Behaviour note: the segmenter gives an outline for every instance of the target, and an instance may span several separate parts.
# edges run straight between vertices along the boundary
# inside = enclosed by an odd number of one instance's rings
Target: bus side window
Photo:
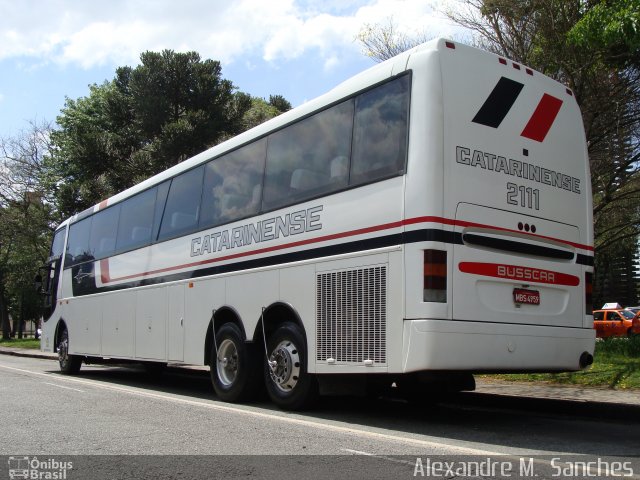
[[[159,235],[160,240],[176,237],[189,232],[195,230],[198,224],[198,216],[200,208],[200,204],[204,171],[204,167],[201,166],[173,178],[170,186],[165,209],[161,224]]]
[[[87,260],[91,260],[94,258],[91,255],[89,247],[89,241],[91,229],[91,225],[93,217],[89,217],[71,225],[69,229],[69,237],[67,243],[67,247],[65,259],[65,268],[69,267]]]
[[[405,167],[407,148],[408,114],[410,78],[407,74],[399,78],[360,95],[356,99],[356,106],[353,147],[353,153],[351,167],[351,184],[366,183],[401,173]]]
[[[151,242],[151,238],[157,187],[140,193],[126,200],[122,204],[116,246],[116,250],[119,252],[135,249],[147,245]]]
[[[340,157],[349,158],[350,152],[354,101],[351,99],[324,110],[272,134],[269,138],[265,174],[265,188],[262,208],[266,210],[283,206],[290,203],[333,192],[347,186],[347,175],[332,175],[332,164],[334,159]],[[333,170],[339,174],[339,169],[336,165]]]
[[[206,164],[200,224],[201,228],[213,226],[247,217],[258,213],[260,205],[262,182],[266,152],[266,139],[262,139],[214,160]]]
[[[89,242],[89,250],[94,259],[101,259],[113,255],[116,244],[116,235],[120,210],[121,206],[117,205],[96,213],[93,217]]]

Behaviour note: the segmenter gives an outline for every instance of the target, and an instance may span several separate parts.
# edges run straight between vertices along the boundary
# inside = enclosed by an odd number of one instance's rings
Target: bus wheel
[[[72,375],[78,373],[81,367],[82,361],[82,357],[75,355],[71,355],[68,353],[69,347],[69,341],[68,332],[66,328],[61,331],[58,346],[58,357],[61,373]]]
[[[212,346],[210,372],[213,386],[217,396],[222,400],[228,402],[236,402],[249,400],[255,397],[261,386],[259,357],[254,345],[246,343],[238,326],[232,323],[225,323],[216,333],[215,337],[217,344]]]
[[[308,374],[306,370],[306,354],[303,333],[297,325],[287,322],[278,328],[269,338],[267,360],[264,371],[267,391],[272,401],[281,408],[289,410],[299,410],[310,406],[316,399],[318,395],[318,384],[315,376]]]

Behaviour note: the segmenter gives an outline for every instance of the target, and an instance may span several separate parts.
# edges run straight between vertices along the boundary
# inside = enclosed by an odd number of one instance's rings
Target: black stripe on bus
[[[472,122],[480,124],[494,128],[498,128],[512,107],[519,95],[524,85],[520,83],[502,76],[482,106],[473,119]]]
[[[576,263],[579,264],[587,266],[594,266],[594,257],[589,255],[577,254]]]
[[[463,243],[497,250],[548,258],[563,260],[572,260],[574,257],[574,253],[570,251],[553,248],[539,245],[534,245],[523,242],[502,239],[474,234],[463,234]]]
[[[336,255],[361,252],[374,249],[428,241],[442,243],[463,245],[462,233],[447,231],[440,229],[421,229],[400,233],[309,249],[269,256],[226,264],[206,267],[191,271],[158,276],[124,283],[112,286],[96,287],[94,272],[83,272],[77,277],[83,279],[79,282],[73,281],[73,296],[79,296],[138,287],[192,279],[219,274],[237,272],[257,268],[274,266],[301,261],[318,259]],[[80,271],[80,267],[93,267],[94,263],[90,262],[72,268],[75,277],[76,270]],[[591,257],[581,256],[586,259]]]

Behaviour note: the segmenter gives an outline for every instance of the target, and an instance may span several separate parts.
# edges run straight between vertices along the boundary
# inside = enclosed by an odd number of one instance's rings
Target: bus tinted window
[[[118,226],[118,220],[120,209],[120,204],[99,212],[93,216],[89,245],[89,250],[94,259],[101,259],[113,255],[116,243],[116,234]]]
[[[157,239],[166,202],[171,181],[168,180],[157,186],[154,215],[152,238],[152,242]]]
[[[168,196],[160,230],[159,239],[165,239],[183,234],[193,230],[197,227],[200,202],[201,197],[204,167],[201,166],[178,176],[173,179],[170,186]]]
[[[351,183],[364,183],[401,173],[404,169],[406,154],[410,77],[406,75],[360,95],[356,99],[356,107],[354,133],[353,154],[351,165]]]
[[[89,249],[89,240],[91,229],[92,217],[89,217],[71,225],[69,231],[69,237],[67,243],[67,250],[65,258],[65,266],[70,266],[85,261],[93,259],[93,258]]]
[[[343,188],[347,185],[353,115],[353,100],[349,100],[325,110],[275,133],[269,137],[265,181],[265,188],[263,204],[265,209],[271,209]]]
[[[53,239],[51,248],[50,253],[50,257],[62,256],[64,244],[65,234],[65,229],[63,228],[56,232]]]
[[[266,150],[266,138],[251,144],[206,164],[200,226],[205,227],[217,225],[259,213],[262,188],[262,180]]]
[[[122,203],[122,210],[120,216],[116,246],[116,250],[120,252],[141,247],[150,243],[152,238],[153,221],[157,187],[138,194],[133,197],[126,200]]]

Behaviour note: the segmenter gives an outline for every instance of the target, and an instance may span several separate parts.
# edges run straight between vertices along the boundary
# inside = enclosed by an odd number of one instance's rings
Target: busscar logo
[[[53,458],[48,458],[45,460],[41,460],[36,457],[31,458],[27,456],[10,456],[8,460],[9,468],[9,476],[10,480],[24,479],[41,480],[67,480],[69,471],[73,469],[73,462],[64,461],[60,461]]]

